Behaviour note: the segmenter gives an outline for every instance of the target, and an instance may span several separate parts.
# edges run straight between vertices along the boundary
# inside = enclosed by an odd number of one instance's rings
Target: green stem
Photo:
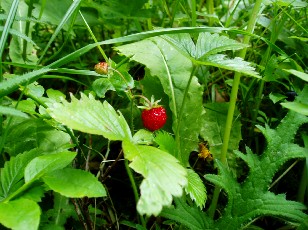
[[[230,136],[233,120],[234,113],[236,105],[238,91],[240,82],[241,74],[242,73],[236,72],[235,74],[231,92],[229,105],[224,135],[223,139],[223,143],[221,153],[221,157],[220,159],[223,164],[227,165],[227,152],[229,144]],[[257,20],[258,14],[261,8],[261,6],[262,0],[257,0],[255,3],[251,16],[248,23],[247,30],[248,33],[252,34]],[[214,216],[217,205],[219,195],[221,187],[217,186],[216,185],[214,192],[214,196],[212,202],[208,211],[209,212],[209,216],[213,218]],[[244,59],[246,55],[247,49],[245,48],[239,52],[239,57]],[[243,39],[243,43],[245,44],[249,44],[250,38],[250,36],[246,35],[245,35]]]
[[[278,15],[272,20],[272,31],[270,39],[270,42],[274,45],[278,37],[284,26],[287,16],[288,15],[284,14],[281,19],[277,19]],[[251,124],[254,126],[256,122],[258,114],[259,109],[261,104],[263,91],[264,91],[265,81],[261,81],[258,90],[256,98],[255,96],[256,102],[255,108],[253,111],[252,120]],[[272,52],[272,50],[271,46],[268,46],[266,51],[261,61],[261,66],[265,66],[266,69],[266,64],[269,60]],[[249,136],[252,137],[254,131],[253,127],[250,130]],[[248,144],[248,147],[251,143],[252,139],[251,138]],[[279,12],[278,11],[275,7],[275,12]],[[275,23],[278,22],[278,24]]]
[[[131,183],[135,199],[136,205],[139,200],[139,195],[136,183],[132,172],[130,168],[129,169],[128,161],[129,160],[125,159],[125,167]],[[142,225],[142,226],[146,228],[146,222],[143,216],[141,215],[139,215]]]
[[[214,1],[212,0],[207,0],[206,3],[207,10],[209,15],[210,15],[209,20],[209,26],[212,26],[213,24],[213,19],[211,15],[214,15],[215,10],[214,5]]]
[[[22,56],[25,62],[27,58],[27,42],[24,38],[23,43],[23,49]],[[34,7],[33,6],[33,0],[30,0],[28,7],[27,17],[30,18],[32,15],[32,11]],[[31,21],[26,21],[25,31],[25,35],[28,36],[29,36],[30,29],[30,25]]]
[[[98,41],[95,36],[87,22],[83,15],[81,11],[79,9],[79,13],[83,20],[92,38],[95,42],[96,44]],[[107,63],[109,59],[108,58],[103,49],[99,46],[97,46],[97,47],[104,58]]]
[[[196,13],[197,8],[196,6],[196,2],[195,0],[191,0],[191,16],[192,24],[191,22],[192,27],[195,27],[196,25],[197,14]]]

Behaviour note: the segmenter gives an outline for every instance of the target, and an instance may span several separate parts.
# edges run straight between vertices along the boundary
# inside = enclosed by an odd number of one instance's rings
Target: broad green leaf
[[[192,150],[196,148],[198,141],[198,137],[201,126],[201,114],[203,113],[202,100],[203,87],[198,82],[196,77],[191,76],[192,64],[190,60],[179,52],[168,42],[162,38],[156,37],[131,44],[118,47],[117,48],[121,53],[132,58],[131,59],[143,64],[146,66],[152,76],[158,77],[165,92],[169,97],[169,106],[172,112],[173,125],[172,127],[175,135],[177,146],[177,157],[184,165],[188,164],[188,159]]]
[[[24,184],[23,178],[24,176],[24,170],[27,165],[31,160],[37,156],[39,156],[42,152],[37,149],[32,149],[31,151],[18,154],[16,157],[11,157],[10,160],[5,163],[4,167],[0,169],[0,201],[4,199],[14,192]]]
[[[65,168],[48,173],[42,178],[45,183],[49,186],[49,188],[59,193],[64,196],[68,197],[79,198],[87,196],[88,197],[99,197],[106,196],[106,192],[103,186],[95,177],[95,176],[88,172],[82,170],[67,168]]]
[[[206,189],[203,182],[197,173],[195,172],[191,169],[187,169],[187,173],[188,183],[186,188],[185,189],[186,193],[189,194],[192,200],[195,201],[196,205],[202,209],[203,208],[204,208],[207,197]]]
[[[28,115],[24,113],[17,109],[9,107],[4,106],[0,106],[0,114],[13,116],[25,118],[28,118]]]
[[[118,114],[110,104],[106,100],[102,103],[98,101],[90,94],[88,98],[85,94],[81,94],[81,99],[77,100],[72,94],[70,103],[62,99],[62,103],[48,103],[49,107],[47,110],[50,115],[57,121],[73,129],[92,134],[102,135],[106,138],[113,140],[118,140],[131,139],[131,133],[128,125],[125,119],[122,114]]]
[[[303,72],[298,71],[293,69],[283,69],[284,71],[294,75],[307,82],[308,82],[308,74]]]
[[[164,217],[168,219],[174,220],[184,225],[189,229],[193,230],[197,230],[216,229],[213,224],[213,220],[207,216],[206,216],[205,212],[202,212],[199,208],[186,204],[185,200],[184,200],[180,198],[175,198],[175,207],[168,207],[164,208],[160,215],[160,216]]]
[[[178,197],[182,195],[183,189],[187,184],[187,173],[184,167],[179,164],[178,160],[171,155],[161,150],[151,146],[137,145],[124,140],[123,145],[124,155],[127,160],[132,161],[129,166],[137,172],[141,174],[144,178],[140,186],[141,197],[137,204],[137,209],[140,214],[153,215],[157,216],[161,211],[163,207],[171,205],[172,201],[172,196]]]
[[[282,106],[286,108],[294,111],[301,114],[308,116],[308,105],[303,103],[297,102],[286,102],[284,103],[280,103]]]
[[[42,152],[50,152],[55,151],[61,149],[66,149],[72,146],[70,143],[70,136],[62,131],[56,129],[44,121],[40,119],[14,119],[10,126],[6,127],[8,134],[6,138],[5,144],[5,148],[6,152],[13,156],[25,151],[28,151],[34,148],[40,148]]]
[[[27,183],[36,179],[38,179],[46,174],[65,167],[71,163],[75,157],[77,153],[73,152],[65,151],[67,152],[63,152],[45,155],[34,158],[30,163],[26,166],[24,174],[25,182]]]
[[[16,200],[10,201],[6,203],[0,203],[0,223],[4,225],[5,227],[10,228],[14,230],[23,230],[25,229],[30,230],[34,230],[38,229],[40,220],[40,215],[41,213],[40,208],[36,202],[26,199],[18,199]]]

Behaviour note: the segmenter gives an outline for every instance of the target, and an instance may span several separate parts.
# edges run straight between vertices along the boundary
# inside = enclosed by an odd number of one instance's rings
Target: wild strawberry
[[[104,62],[100,62],[98,63],[94,66],[94,68],[95,72],[99,74],[106,75],[108,74],[108,63]]]
[[[154,100],[153,96],[150,101],[144,97],[142,95],[141,97],[145,99],[145,103],[144,101],[145,106],[138,106],[138,107],[143,109],[141,116],[144,127],[151,131],[154,131],[159,129],[163,127],[165,124],[167,120],[167,116],[166,111],[164,107],[160,105],[157,103],[161,100],[155,101]]]

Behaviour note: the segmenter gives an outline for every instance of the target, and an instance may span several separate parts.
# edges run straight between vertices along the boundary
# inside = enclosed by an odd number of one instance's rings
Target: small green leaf
[[[298,71],[293,69],[283,69],[284,71],[294,75],[303,80],[307,82],[308,82],[308,74],[307,74],[303,72]]]
[[[138,173],[142,174],[145,179],[141,182],[140,189],[141,197],[137,204],[137,209],[140,214],[153,215],[157,216],[161,211],[163,207],[171,205],[172,200],[172,196],[181,196],[184,188],[187,184],[187,171],[179,164],[178,160],[169,154],[161,150],[151,146],[137,145],[127,141],[123,141],[123,148],[126,159],[132,161],[129,166]]]
[[[0,223],[4,225],[5,227],[10,228],[16,230],[23,230],[25,229],[30,230],[34,230],[38,229],[40,220],[40,216],[41,212],[39,206],[33,201],[26,199],[20,199],[16,200],[10,201],[6,203],[0,203]]]
[[[190,195],[191,199],[195,201],[197,206],[201,208],[202,209],[205,205],[205,204],[207,197],[206,189],[203,182],[197,173],[195,172],[191,169],[187,169],[188,177],[188,183],[186,188],[185,189],[186,193],[187,193]]]
[[[240,57],[236,57],[233,59],[228,59],[226,55],[222,54],[215,54],[217,55],[212,55],[201,61],[196,61],[197,64],[204,65],[208,65],[233,71],[242,73],[251,76],[258,78],[261,78],[259,74],[255,71],[255,68],[251,66],[251,63],[245,61],[241,58]]]
[[[149,131],[144,129],[140,129],[133,137],[133,142],[136,144],[149,144],[153,143],[153,139],[154,139],[153,133]]]
[[[282,99],[288,98],[286,96],[281,94],[276,93],[272,93],[272,91],[269,96],[269,97],[273,102],[274,104],[278,102],[279,101],[284,100]]]
[[[49,173],[58,169],[61,169],[65,167],[72,162],[75,157],[77,153],[73,152],[65,151],[67,152],[62,152],[58,153],[45,155],[34,158],[30,163],[26,166],[24,175],[26,183],[32,180],[38,179],[44,175],[44,174]]]
[[[131,133],[128,125],[125,119],[122,114],[118,114],[110,104],[106,100],[102,103],[98,101],[90,94],[88,98],[85,94],[81,94],[81,99],[77,100],[72,94],[70,103],[62,99],[62,103],[48,103],[49,107],[47,110],[54,119],[63,124],[71,128],[87,133],[101,135],[111,140],[118,140],[131,139]]]
[[[67,197],[79,198],[87,196],[88,197],[99,197],[106,196],[106,191],[102,184],[90,173],[82,170],[67,168],[51,172],[43,176],[43,181],[53,190]]]
[[[308,104],[306,104],[299,102],[287,102],[283,103],[280,103],[282,106],[286,108],[294,111],[301,114],[308,116]]]
[[[216,229],[213,224],[213,220],[207,216],[205,212],[203,212],[198,208],[195,206],[191,206],[186,203],[184,199],[178,198],[174,199],[175,203],[175,207],[168,207],[164,208],[160,216],[173,220],[174,220],[184,225],[189,229],[194,230],[201,230]]]
[[[25,118],[28,118],[28,115],[24,113],[17,109],[9,107],[4,106],[0,106],[0,114],[13,116]]]
[[[220,36],[219,34],[201,33],[200,32],[196,45],[196,53],[194,57],[196,59],[203,59],[211,55],[219,53],[224,51],[231,50],[235,51],[241,49],[246,48],[250,45],[245,44],[229,38],[225,36]]]
[[[176,149],[176,143],[172,135],[166,132],[162,131],[156,133],[154,141],[158,144],[160,149],[167,152],[172,155],[176,157],[177,156]]]

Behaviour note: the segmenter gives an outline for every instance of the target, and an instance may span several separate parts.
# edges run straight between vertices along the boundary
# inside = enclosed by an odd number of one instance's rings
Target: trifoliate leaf
[[[90,94],[88,98],[85,94],[81,94],[81,99],[77,100],[74,96],[71,96],[71,101],[70,103],[65,100],[62,101],[62,103],[57,103],[57,102],[49,104],[49,108],[47,110],[54,119],[63,124],[71,128],[87,133],[101,135],[111,140],[118,140],[131,139],[131,133],[128,125],[125,119],[122,114],[118,114],[110,104],[106,100],[102,103],[98,101]]]
[[[140,190],[141,196],[137,204],[137,209],[140,214],[153,215],[157,216],[161,211],[163,207],[171,205],[172,201],[172,196],[178,197],[182,195],[183,189],[187,184],[187,173],[184,167],[179,164],[178,160],[171,155],[161,150],[151,146],[137,145],[127,141],[123,141],[123,148],[126,160],[132,161],[129,166],[137,172],[143,175],[144,179],[140,186]]]

